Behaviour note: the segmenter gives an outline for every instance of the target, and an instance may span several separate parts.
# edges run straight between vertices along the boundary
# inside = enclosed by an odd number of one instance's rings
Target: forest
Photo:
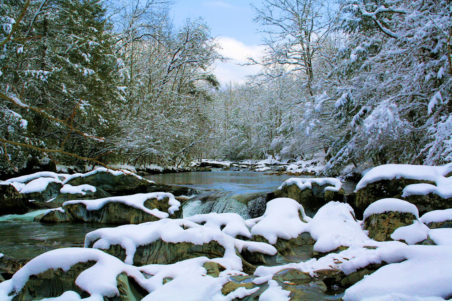
[[[451,45],[452,27],[450,2],[446,0],[341,0],[328,2],[317,0],[264,0],[255,6],[255,20],[265,34],[265,54],[262,59],[250,58],[248,64],[261,66],[263,71],[243,84],[220,85],[212,71],[213,63],[226,59],[219,54],[215,38],[203,20],[187,20],[185,26],[176,29],[169,15],[171,2],[162,0],[131,1],[97,0],[9,0],[0,2],[0,143],[0,168],[3,174],[16,174],[31,161],[50,161],[66,165],[107,165],[112,164],[183,166],[195,159],[210,158],[230,160],[276,158],[283,160],[310,159],[321,153],[325,159],[324,175],[338,175],[347,166],[359,167],[390,163],[439,165],[452,161],[452,82]]]

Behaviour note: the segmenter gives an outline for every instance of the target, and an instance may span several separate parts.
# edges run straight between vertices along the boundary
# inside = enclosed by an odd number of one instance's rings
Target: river
[[[238,195],[262,194],[275,190],[289,175],[272,175],[256,172],[238,171],[215,171],[213,172],[195,172],[153,175],[148,178],[158,183],[185,186],[198,190],[203,198],[210,198],[211,201],[201,201],[196,197],[186,204],[183,209],[185,216],[212,211],[219,212],[242,211],[242,216],[246,217],[246,206],[236,200]],[[43,224],[33,221],[33,217],[45,211],[40,211],[21,215],[10,215],[0,217],[0,253],[20,259],[30,259],[38,255],[53,249],[64,247],[75,247],[83,246],[85,234],[98,228],[109,226],[102,224]]]

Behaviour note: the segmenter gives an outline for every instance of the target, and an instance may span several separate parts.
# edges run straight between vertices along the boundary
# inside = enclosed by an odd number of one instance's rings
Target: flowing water
[[[215,171],[213,172],[195,172],[171,174],[162,174],[149,177],[152,180],[158,183],[176,185],[188,187],[195,189],[201,193],[190,200],[184,203],[182,209],[183,217],[214,212],[218,213],[233,212],[241,215],[245,220],[255,216],[250,215],[251,206],[257,206],[256,202],[249,203],[254,199],[261,198],[261,208],[263,201],[265,204],[265,194],[273,191],[279,187],[283,181],[291,177],[287,175],[279,175],[245,171]]]
[[[238,172],[220,171],[218,172],[196,172],[155,175],[150,178],[157,183],[178,185],[190,187],[200,191],[202,195],[216,201],[209,202],[192,201],[190,206],[186,206],[185,215],[193,215],[198,213],[217,212],[241,212],[246,218],[247,210],[246,205],[234,199],[229,202],[232,196],[242,194],[264,193],[272,191],[280,185],[288,176],[269,175],[253,172]],[[49,250],[64,247],[83,247],[85,235],[89,232],[109,225],[95,224],[41,224],[33,221],[34,217],[47,211],[41,210],[22,215],[14,215],[0,216],[0,253],[20,259],[30,259]]]

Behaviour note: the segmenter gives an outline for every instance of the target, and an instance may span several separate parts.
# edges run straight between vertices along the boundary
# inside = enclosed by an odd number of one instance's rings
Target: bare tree
[[[269,50],[269,54],[261,64],[268,66],[277,64],[287,66],[288,70],[304,72],[306,78],[306,88],[311,96],[314,96],[313,88],[313,84],[315,76],[314,72],[313,63],[315,57],[321,50],[321,46],[327,37],[333,25],[333,18],[330,16],[328,4],[324,1],[316,0],[264,0],[262,6],[256,8],[257,16],[255,20],[264,26],[263,32],[269,35],[266,41]]]

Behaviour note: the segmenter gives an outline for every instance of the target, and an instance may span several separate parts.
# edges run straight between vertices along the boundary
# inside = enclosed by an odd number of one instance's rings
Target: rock
[[[232,281],[230,281],[223,285],[223,286],[221,291],[224,296],[225,294],[225,296],[232,292],[241,287],[248,289],[251,289],[256,286],[253,283],[249,282],[244,283],[240,283]]]
[[[342,188],[337,191],[332,191],[325,188],[330,187],[334,187],[331,183],[319,184],[323,178],[315,179],[316,178],[308,179],[305,180],[311,184],[307,185],[301,189],[299,184],[286,181],[279,189],[274,192],[274,197],[287,197],[295,200],[302,205],[305,211],[308,216],[313,216],[319,208],[320,208],[325,204],[331,201],[344,201],[344,196],[345,192]]]
[[[160,193],[151,193],[149,194],[143,194],[120,197],[114,197],[104,199],[68,202],[63,205],[63,212],[60,210],[53,210],[43,216],[38,217],[36,220],[45,223],[52,223],[73,222],[113,224],[119,225],[126,224],[138,224],[146,222],[156,221],[163,217],[167,217],[170,210],[170,197],[175,200],[173,195]],[[134,199],[134,197],[140,198],[139,203],[142,201],[144,209],[137,205],[133,206],[127,203],[127,199]],[[99,202],[99,205],[95,208],[88,208],[89,203]],[[178,210],[171,216],[176,217],[180,216]],[[158,210],[160,217],[157,213],[151,214],[151,210]]]
[[[0,215],[13,214],[23,214],[29,211],[29,205],[28,198],[22,194],[21,194],[11,185],[0,185]]]
[[[260,196],[256,198],[252,200],[251,200],[247,203],[248,211],[250,218],[254,218],[262,216],[265,212],[267,200],[265,196]]]
[[[127,174],[123,173],[115,174],[106,170],[105,171],[101,170],[103,171],[98,171],[88,176],[81,177],[77,177],[67,182],[67,184],[74,186],[85,184],[91,185],[106,192],[110,195],[114,196],[148,192],[154,188],[155,184],[143,178],[137,176],[133,174]]]
[[[277,281],[282,288],[283,289],[291,292],[289,296],[291,300],[327,300],[325,297],[325,293],[327,290],[327,286],[320,280],[314,279],[307,273],[302,272],[296,269],[285,269],[280,271],[273,276],[273,280]]]
[[[416,220],[416,216],[410,213],[404,212],[391,211],[378,214],[373,214],[367,217],[364,221],[364,229],[368,231],[368,235],[369,237],[378,241],[383,241],[392,240],[390,236],[397,228],[410,225]]]
[[[207,275],[214,277],[219,277],[220,273],[221,272],[225,270],[225,267],[215,262],[209,262],[211,261],[204,263],[203,266],[206,270],[207,271]]]
[[[67,272],[62,269],[49,269],[44,272],[37,275],[31,275],[30,277],[24,286],[13,299],[14,301],[37,300],[44,298],[57,297],[63,294],[64,292],[69,290],[77,292],[80,296],[85,297],[89,296],[86,292],[82,291],[75,283],[75,280],[81,272],[93,266],[96,262],[94,261],[87,261],[89,262],[80,263],[73,265]]]
[[[162,240],[158,240],[150,244],[137,247],[133,260],[133,265],[140,266],[150,264],[172,264],[184,260],[204,256],[210,258],[220,258],[224,256],[225,249],[216,241],[211,241],[208,243],[198,245],[186,242],[176,243],[168,243]],[[113,245],[108,249],[104,251],[124,261],[126,257],[125,249],[118,245]]]
[[[126,273],[122,273],[117,276],[117,287],[119,292],[119,296],[114,298],[109,298],[106,300],[131,301],[138,301],[142,299],[150,293],[145,290],[135,281],[133,277],[129,277]]]
[[[18,259],[13,258],[5,255],[4,255],[0,257],[0,278],[1,276],[4,280],[6,279],[10,279],[14,273],[18,271],[26,262],[26,260]]]
[[[33,204],[29,207],[36,209],[55,208],[59,206],[59,205],[51,200],[56,198],[60,193],[60,191],[64,184],[57,182],[49,182],[45,190],[40,192],[27,193],[23,195]]]
[[[271,256],[255,252],[251,252],[244,250],[240,253],[245,260],[254,265],[278,265],[296,261],[304,261],[313,257],[313,245],[316,243],[308,232],[301,233],[297,238],[289,240],[278,238],[276,243],[274,246],[278,252],[276,255]],[[262,242],[269,243],[263,236],[253,236],[252,241]]]

